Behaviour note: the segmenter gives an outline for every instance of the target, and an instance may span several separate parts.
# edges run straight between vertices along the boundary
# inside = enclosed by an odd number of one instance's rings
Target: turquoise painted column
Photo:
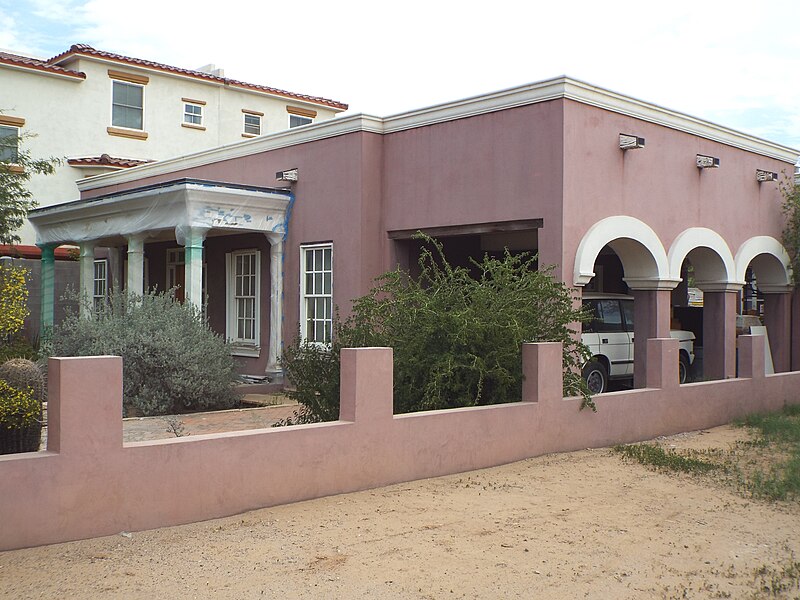
[[[46,331],[54,325],[54,312],[55,262],[54,251],[56,247],[54,244],[39,244],[41,251],[41,266],[40,279],[41,293],[40,336],[44,337]]]
[[[185,247],[184,261],[185,277],[185,300],[195,305],[198,309],[202,308],[204,300],[202,293],[203,244],[207,233],[209,229],[202,227],[187,227],[183,228],[176,228],[176,241]]]

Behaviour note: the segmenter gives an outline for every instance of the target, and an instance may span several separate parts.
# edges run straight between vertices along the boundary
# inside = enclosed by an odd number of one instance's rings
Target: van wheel
[[[683,353],[679,353],[679,383],[682,384],[687,383],[689,378],[689,374],[690,364],[688,359]]]
[[[608,385],[608,374],[606,369],[600,362],[592,361],[585,366],[582,372],[583,377],[591,394],[600,394],[606,392]]]

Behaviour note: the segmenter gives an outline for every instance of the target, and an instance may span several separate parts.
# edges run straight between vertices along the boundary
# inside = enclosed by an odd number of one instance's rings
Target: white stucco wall
[[[140,68],[92,57],[79,56],[64,67],[86,73],[86,79],[57,77],[30,69],[18,69],[0,65],[0,111],[5,115],[25,118],[23,133],[36,134],[23,143],[35,157],[52,156],[66,158],[97,156],[106,153],[113,157],[158,160],[246,140],[243,136],[243,109],[262,112],[262,134],[289,128],[288,106],[316,110],[315,122],[331,118],[339,111],[325,106],[150,69]],[[150,81],[145,85],[144,130],[148,135],[146,140],[132,139],[111,135],[106,131],[111,124],[111,98],[112,80],[108,75],[108,69],[147,76]],[[41,207],[76,199],[80,196],[74,181],[86,176],[100,174],[102,170],[71,167],[64,162],[54,175],[46,177],[36,176],[31,180],[30,189]],[[206,101],[203,112],[203,130],[183,127],[183,98]],[[19,233],[24,245],[35,244],[33,228],[27,222]]]

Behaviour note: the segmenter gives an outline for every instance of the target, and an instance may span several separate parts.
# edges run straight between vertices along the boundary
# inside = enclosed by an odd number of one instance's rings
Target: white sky
[[[403,0],[395,2],[248,1],[244,0],[177,2],[173,0],[139,0],[131,4],[108,0],[0,0],[0,47],[50,58],[75,43],[87,43],[96,48],[187,68],[213,63],[225,69],[227,77],[347,102],[354,111],[383,116],[566,74],[590,83],[800,149],[800,17],[798,0],[709,0],[536,2]]]

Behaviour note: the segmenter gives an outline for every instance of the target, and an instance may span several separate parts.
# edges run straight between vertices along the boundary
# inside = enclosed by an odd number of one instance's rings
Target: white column
[[[176,229],[176,238],[179,244],[183,245],[185,249],[184,258],[185,282],[185,299],[193,304],[196,308],[201,309],[204,301],[202,283],[203,251],[204,240],[209,229],[198,227],[182,227]]]
[[[108,270],[110,277],[110,289],[113,291],[119,291],[121,282],[120,280],[122,271],[121,267],[122,263],[121,258],[121,252],[119,247],[110,247],[108,250]]]
[[[95,241],[88,241],[80,244],[80,262],[79,275],[80,297],[79,305],[80,307],[80,315],[85,318],[90,318],[92,314],[94,283],[94,253]]]
[[[144,289],[144,234],[135,234],[128,237],[128,247],[127,254],[128,260],[126,290],[127,294],[143,295]]]
[[[268,354],[268,363],[265,372],[273,377],[273,381],[282,380],[282,370],[279,364],[279,354],[282,348],[282,311],[283,289],[283,239],[282,234],[274,233],[267,233],[266,235],[270,243],[270,334]]]

